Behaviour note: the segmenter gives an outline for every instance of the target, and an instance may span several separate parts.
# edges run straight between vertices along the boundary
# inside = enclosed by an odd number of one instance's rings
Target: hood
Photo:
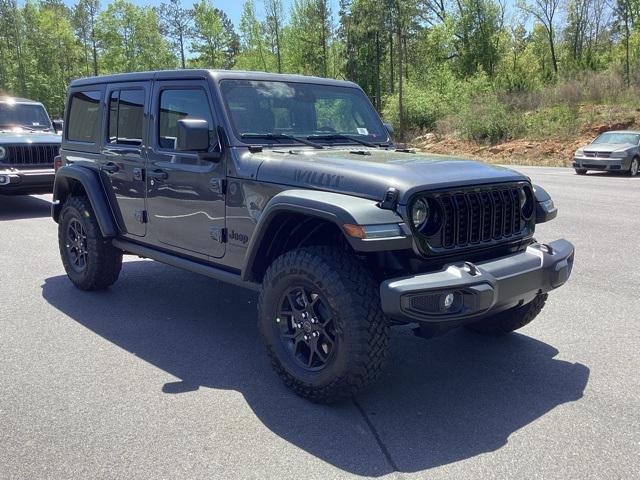
[[[416,192],[443,188],[527,180],[526,176],[509,169],[474,161],[438,155],[415,153],[407,153],[391,150],[361,149],[357,148],[347,149],[304,150],[269,150],[254,154],[261,162],[257,175],[259,181],[291,185],[297,187],[318,189],[373,199],[381,200],[388,188],[393,187],[399,190],[399,203],[404,204]]]
[[[610,152],[626,150],[635,147],[636,145],[628,143],[624,144],[589,144],[581,148],[584,150],[592,152]]]
[[[0,131],[0,144],[26,144],[30,143],[53,144],[61,144],[61,136],[53,132],[29,132],[25,131],[17,133],[10,131]]]

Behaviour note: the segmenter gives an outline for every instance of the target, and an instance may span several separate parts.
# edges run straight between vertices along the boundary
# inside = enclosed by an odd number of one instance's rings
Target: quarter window
[[[101,92],[97,90],[95,91],[86,91],[73,93],[70,99],[69,117],[67,129],[67,138],[72,141],[96,143],[96,133],[100,115],[100,104]]]
[[[159,126],[158,131],[158,143],[161,148],[174,150],[177,136],[177,121],[188,117],[194,119],[202,119],[208,121],[210,139],[214,139],[213,124],[212,117],[206,93],[201,89],[166,89],[161,92],[160,99],[160,111],[158,117]]]
[[[135,90],[121,90],[112,92],[109,101],[108,142],[113,144],[134,145],[141,145],[142,141],[144,114],[144,104],[145,92],[141,89]]]

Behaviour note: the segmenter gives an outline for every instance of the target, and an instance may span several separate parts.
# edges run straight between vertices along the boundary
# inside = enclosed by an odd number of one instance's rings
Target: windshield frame
[[[237,131],[226,96],[223,91],[223,83],[228,82],[239,82],[246,81],[250,82],[279,83],[302,85],[306,85],[312,88],[319,86],[352,90],[357,95],[364,99],[371,111],[383,135],[379,141],[371,141],[369,136],[361,136],[379,147],[387,148],[392,147],[393,143],[388,130],[377,111],[364,91],[358,86],[354,84],[337,85],[333,83],[323,83],[291,79],[264,79],[231,77],[222,77],[216,83],[222,112],[229,129],[232,133],[229,137],[234,146],[251,147],[266,147],[270,148],[289,147],[308,148],[297,141],[288,141],[284,139],[269,139],[257,138],[253,139],[243,138],[241,132]],[[341,146],[363,146],[354,140],[342,139],[338,140],[325,140],[320,143],[323,147]],[[295,132],[290,134],[306,139],[307,135],[302,133]]]
[[[615,145],[622,144],[619,142],[597,142],[598,139],[604,136],[611,135],[609,136],[618,135],[633,135],[636,139],[635,143],[630,143],[633,145],[640,145],[640,133],[630,132],[603,132],[596,137],[591,143],[591,145]],[[628,142],[623,142],[623,144],[628,144]]]
[[[0,123],[0,131],[6,131],[5,129],[11,131],[15,129],[21,129],[28,132],[47,132],[54,131],[53,124],[44,105],[41,103],[36,102],[14,101],[16,102],[10,101],[0,100],[0,109],[4,106],[16,106],[14,107],[22,106],[35,107],[40,109],[44,113],[44,117],[48,121],[47,125],[40,125],[36,126],[23,124],[19,123],[5,124]]]

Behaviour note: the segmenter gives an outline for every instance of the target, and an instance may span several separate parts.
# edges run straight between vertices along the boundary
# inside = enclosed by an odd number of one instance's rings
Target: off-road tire
[[[521,328],[530,323],[542,310],[548,297],[548,294],[538,294],[534,300],[525,305],[501,312],[487,319],[467,325],[466,328],[472,331],[483,334],[497,336],[505,335]]]
[[[638,175],[640,168],[640,160],[638,157],[634,157],[631,162],[630,167],[627,173],[628,175],[633,177],[634,176]]]
[[[575,168],[575,173],[578,175],[586,175],[587,171],[587,169],[577,168]]]
[[[105,289],[114,283],[118,278],[122,265],[122,252],[112,246],[111,242],[103,237],[89,200],[82,196],[75,196],[68,199],[65,203],[60,214],[58,233],[59,249],[63,264],[70,280],[79,289],[89,291]],[[86,238],[86,268],[80,272],[73,268],[67,250],[67,229],[72,219],[78,220],[82,225]]]
[[[380,305],[378,286],[362,263],[356,258],[331,247],[304,247],[284,254],[276,259],[266,271],[259,300],[259,316],[258,325],[263,338],[273,367],[286,385],[300,396],[318,403],[331,403],[351,398],[375,381],[385,366],[388,357],[389,327]],[[307,372],[295,362],[293,356],[285,347],[274,325],[281,296],[297,282],[305,282],[315,287],[326,300],[337,325],[338,346],[331,361],[318,372]]]

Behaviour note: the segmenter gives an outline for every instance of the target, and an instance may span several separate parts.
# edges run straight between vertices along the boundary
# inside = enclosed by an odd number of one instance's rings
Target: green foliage
[[[102,68],[109,72],[123,72],[174,68],[177,62],[168,42],[161,36],[159,19],[156,11],[148,7],[140,7],[125,0],[115,0],[99,15],[96,29],[102,52],[101,58]]]
[[[239,40],[231,22],[225,13],[214,6],[211,0],[202,0],[194,4],[194,35],[191,50],[196,56],[189,64],[194,67],[217,68],[224,68],[228,69],[233,66],[239,46]]]

